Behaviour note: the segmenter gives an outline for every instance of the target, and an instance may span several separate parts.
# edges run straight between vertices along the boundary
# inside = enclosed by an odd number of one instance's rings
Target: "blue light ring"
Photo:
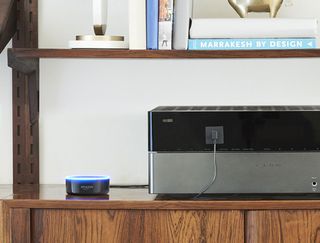
[[[64,179],[67,181],[73,181],[73,182],[77,181],[79,182],[84,181],[88,182],[89,181],[109,181],[110,179],[110,177],[108,176],[68,176]]]

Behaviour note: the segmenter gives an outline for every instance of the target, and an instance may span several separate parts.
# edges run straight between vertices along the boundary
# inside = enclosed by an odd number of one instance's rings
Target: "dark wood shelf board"
[[[44,49],[21,48],[17,49],[9,49],[9,52],[17,58],[163,58],[174,59],[193,58],[197,59],[206,58],[301,58],[320,57],[320,49],[300,50],[255,50],[233,51],[196,51],[174,50],[165,51],[153,50],[117,50],[95,49]]]

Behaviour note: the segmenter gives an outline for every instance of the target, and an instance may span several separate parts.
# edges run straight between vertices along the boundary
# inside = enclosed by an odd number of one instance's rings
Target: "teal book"
[[[313,49],[317,48],[317,42],[316,38],[265,38],[261,39],[189,39],[188,48],[190,50],[280,50],[286,49],[284,50],[293,49]]]

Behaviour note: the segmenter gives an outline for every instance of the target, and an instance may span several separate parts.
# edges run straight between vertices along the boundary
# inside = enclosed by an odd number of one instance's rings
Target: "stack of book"
[[[308,49],[317,48],[318,23],[316,19],[293,19],[285,18],[243,19],[239,18],[229,19],[192,19],[192,12],[193,0],[130,0],[129,11],[129,49],[165,50],[175,49],[180,50],[256,50],[279,49]]]
[[[161,50],[182,49],[187,49],[190,24],[190,20],[192,13],[193,0],[129,0],[129,49],[136,49]]]
[[[307,49],[316,48],[317,44],[316,40],[318,27],[317,26],[317,21],[313,19],[293,19],[276,18],[272,19],[193,19],[190,30],[189,49],[192,50],[253,50],[288,49]]]

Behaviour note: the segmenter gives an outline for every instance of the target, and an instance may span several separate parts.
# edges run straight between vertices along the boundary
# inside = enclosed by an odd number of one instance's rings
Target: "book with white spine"
[[[144,0],[129,0],[129,49],[136,50],[142,50],[146,49],[146,1]]]
[[[190,20],[192,16],[193,6],[193,0],[175,0],[174,7],[174,18],[173,45],[173,49],[180,50],[184,50],[188,48],[189,29],[190,25]]]
[[[316,19],[290,19],[286,18],[254,19],[226,19],[216,19],[192,19],[192,23],[190,31],[190,39],[213,38],[304,38],[317,37],[318,31],[318,24]]]
[[[158,42],[158,46],[159,50],[170,50],[172,49],[173,25],[173,0],[159,0],[159,27]]]

